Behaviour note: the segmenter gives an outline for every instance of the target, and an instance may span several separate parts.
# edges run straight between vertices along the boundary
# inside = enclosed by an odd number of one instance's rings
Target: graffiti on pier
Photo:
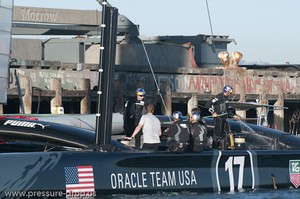
[[[174,75],[159,75],[157,76],[158,84],[160,87],[162,83],[167,82],[170,84],[171,91],[174,92],[193,92],[206,93],[211,91],[211,85],[219,84],[220,81],[222,81],[222,77],[218,77],[216,76],[212,77],[204,76],[200,76],[180,75],[182,76]]]
[[[164,75],[160,75],[156,77],[158,78],[157,79],[159,87],[161,87],[162,83],[167,82],[170,84],[170,88],[172,92],[175,92],[177,89],[179,85],[178,78],[175,77],[177,76]]]
[[[254,91],[256,85],[264,85],[265,88],[267,93],[274,93],[274,85],[282,85],[282,88],[285,93],[290,92],[294,92],[292,88],[296,88],[292,85],[297,85],[298,82],[299,84],[298,80],[295,80],[286,78],[281,78],[277,79],[272,77],[247,77],[245,80],[245,92],[247,93],[251,93],[255,91],[255,89]]]
[[[182,74],[178,75],[170,74],[156,74],[155,76],[157,83],[159,86],[164,82],[169,82],[172,92],[191,92],[206,93],[212,91],[214,88],[216,93],[222,90],[223,85],[229,84],[235,87],[237,84],[244,85],[245,93],[257,93],[257,85],[264,85],[264,89],[266,90],[266,93],[276,93],[274,85],[281,85],[284,93],[297,93],[297,87],[300,83],[300,78],[291,78],[285,77],[275,78],[271,76],[266,76],[262,77],[258,76],[248,75],[242,77],[238,76],[225,75],[221,76],[215,75],[198,75]],[[148,74],[130,73],[127,77],[127,85],[134,85],[138,82],[142,82],[145,86],[152,90],[155,89],[155,82],[153,76]]]
[[[232,85],[236,88],[236,84],[243,84],[245,88],[245,93],[256,93],[256,89],[257,85],[263,85],[266,90],[266,93],[276,93],[276,90],[274,89],[274,85],[281,85],[284,93],[297,93],[297,87],[300,83],[300,79],[283,78],[263,77],[246,76],[245,78],[225,76],[221,76],[199,75],[186,75],[184,76],[175,76],[173,81],[176,82],[174,90],[179,91],[177,92],[184,91],[192,91],[197,92],[204,93],[206,89],[211,90],[213,86],[219,85],[219,91],[223,85],[228,84]]]
[[[81,86],[81,80],[84,79],[90,79],[92,88],[97,85],[98,74],[95,72],[81,71],[79,74],[77,71],[57,70],[39,70],[21,69],[17,69],[17,72],[20,77],[26,77],[31,79],[32,86],[38,88],[44,89],[49,87],[52,78],[60,78],[62,82],[62,88],[71,90],[82,87]],[[11,74],[11,80],[10,78],[11,84],[15,84],[15,79],[13,75],[13,71],[12,68],[10,72]]]
[[[296,109],[293,113],[289,119],[290,131],[291,134],[298,135],[299,131],[299,125],[300,113],[299,109]]]
[[[224,74],[216,73],[215,75],[207,74],[178,74],[174,73],[170,74],[157,74],[153,75],[149,73],[125,72],[127,73],[120,72],[116,72],[116,76],[115,80],[121,81],[125,90],[130,90],[134,89],[138,86],[142,86],[151,91],[157,90],[157,83],[159,87],[166,82],[170,84],[171,92],[194,93],[216,93],[220,92],[225,84],[229,84],[235,87],[244,88],[245,94],[254,94],[258,92],[257,90],[258,86],[263,86],[267,94],[278,93],[276,85],[280,85],[284,94],[299,94],[300,92],[299,84],[300,86],[300,78],[293,78],[286,76],[257,75],[250,72],[238,73],[228,73]],[[25,77],[30,77],[32,81],[32,85],[41,89],[48,88],[52,78],[62,78],[62,85],[64,89],[69,89],[80,88],[82,78],[86,79],[90,79],[92,88],[97,84],[98,73],[94,71],[80,71],[58,70],[40,70],[18,69],[18,74]],[[12,89],[14,86],[12,80],[10,83]]]
[[[255,90],[257,85],[264,85],[264,89],[265,88],[267,93],[274,93],[275,91],[274,89],[274,85],[282,85],[283,92],[288,93],[293,93],[296,91],[292,89],[297,88],[298,82],[300,85],[300,81],[298,79],[296,80],[285,78],[276,79],[276,78],[261,77],[257,77],[249,76],[243,79],[239,78],[232,77],[216,76],[196,76],[192,75],[187,78],[188,82],[185,83],[189,85],[187,88],[191,91],[203,92],[203,88],[207,87],[207,85],[210,89],[212,85],[220,85],[220,90],[222,86],[222,85],[229,84],[234,86],[234,88],[236,84],[244,84],[245,86],[245,92],[248,93],[254,93],[257,91]]]

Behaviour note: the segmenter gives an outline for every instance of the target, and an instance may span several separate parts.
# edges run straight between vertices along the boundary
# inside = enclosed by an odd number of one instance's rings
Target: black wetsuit
[[[124,122],[123,127],[125,131],[126,137],[131,137],[134,130],[138,124],[142,115],[146,113],[145,112],[144,101],[138,101],[137,99],[133,98],[132,98],[128,100],[125,105],[124,118],[123,116]],[[141,141],[142,129],[135,137],[135,146],[139,148],[141,145]]]
[[[215,126],[213,138],[214,139],[214,143],[218,143],[222,136],[226,136],[225,129],[225,125],[227,117],[231,117],[235,114],[231,112],[233,111],[229,111],[226,102],[228,101],[228,97],[223,94],[225,93],[220,93],[206,103],[205,106],[208,108],[211,113],[216,112],[218,115],[218,117],[214,117],[214,126]]]
[[[205,149],[207,144],[207,130],[205,126],[200,124],[199,122],[194,122],[196,123],[190,123],[190,128],[189,126],[190,134],[190,150],[194,152],[199,152]]]
[[[171,142],[170,146],[168,150],[173,152],[177,152],[182,153],[180,152],[185,152],[188,148],[190,137],[190,135],[188,125],[187,123],[179,120],[175,122],[166,129],[164,133],[168,136],[168,140]]]

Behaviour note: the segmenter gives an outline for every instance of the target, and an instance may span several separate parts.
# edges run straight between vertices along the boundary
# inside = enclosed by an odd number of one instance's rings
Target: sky
[[[110,4],[118,9],[119,13],[124,15],[136,24],[140,25],[140,35],[147,36],[181,35],[190,36],[201,34],[210,35],[227,35],[237,43],[232,42],[228,46],[228,51],[230,54],[235,51],[243,53],[242,63],[249,64],[285,64],[288,62],[291,64],[300,64],[300,0],[196,0],[153,0],[149,1],[143,0],[107,0]],[[14,0],[14,4],[18,6],[43,7],[69,9],[96,10],[101,10],[101,7],[96,0]]]

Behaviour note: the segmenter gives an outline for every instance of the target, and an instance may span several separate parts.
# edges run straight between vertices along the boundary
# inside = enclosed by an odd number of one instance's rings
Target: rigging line
[[[157,94],[160,96],[161,100],[162,103],[165,109],[166,111],[167,109],[165,102],[161,93],[159,87],[157,80],[155,76],[151,62],[149,58],[147,50],[146,50],[144,42],[141,40],[142,45],[147,59],[151,72],[152,75],[157,89]],[[172,118],[168,117],[170,121],[172,120],[170,119]]]
[[[213,36],[214,36],[212,24],[210,14],[208,2],[208,0],[206,0],[206,5],[208,16],[210,27],[212,37]],[[215,44],[213,40],[212,39],[213,48],[216,49],[215,46]]]
[[[160,97],[162,103],[165,109],[166,111],[167,109],[165,102],[161,93],[159,87],[156,77],[155,77],[153,68],[151,62],[149,58],[148,53],[145,46],[144,41],[140,38],[142,46],[146,56],[147,61],[149,65],[151,72],[152,75],[154,80],[155,86],[156,84],[157,93]],[[131,7],[135,21],[137,21],[136,19],[132,5],[129,3],[129,4]],[[140,36],[140,32],[138,26],[136,26],[136,28]],[[170,116],[167,118],[171,121],[172,120]],[[129,2],[131,1],[127,1]]]
[[[210,26],[211,34],[214,35],[213,32],[213,30],[211,20],[209,8],[208,3],[208,1],[206,0],[206,4],[208,16]]]

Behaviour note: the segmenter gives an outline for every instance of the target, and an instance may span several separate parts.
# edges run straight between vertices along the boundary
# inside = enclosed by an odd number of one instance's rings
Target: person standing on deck
[[[228,103],[228,97],[232,94],[234,90],[232,86],[228,85],[227,85],[223,87],[223,92],[218,94],[206,103],[205,105],[209,110],[212,114],[213,119],[214,117],[214,125],[213,146],[215,148],[219,148],[221,139],[226,136],[226,134],[224,130],[225,126],[226,120],[229,116],[237,120],[240,120],[240,116],[236,115],[232,110],[230,112],[226,103],[227,101]]]
[[[138,124],[142,115],[146,113],[144,105],[145,104],[144,100],[146,92],[143,88],[138,88],[135,93],[136,94],[135,98],[130,98],[125,104],[125,109],[123,119],[124,124],[123,125],[123,129],[124,127],[126,137],[131,137],[134,130]],[[142,131],[139,131],[135,137],[135,147],[140,148],[141,146],[141,141]]]
[[[154,106],[153,104],[149,104],[147,105],[146,106],[146,110],[147,114],[143,115],[142,116],[140,120],[131,137],[126,139],[132,139],[139,133],[142,128],[143,132],[143,143],[142,150],[149,150],[158,151],[160,143],[161,143],[160,139],[161,133],[162,135],[161,128],[161,124],[158,118],[153,115],[154,111]]]

